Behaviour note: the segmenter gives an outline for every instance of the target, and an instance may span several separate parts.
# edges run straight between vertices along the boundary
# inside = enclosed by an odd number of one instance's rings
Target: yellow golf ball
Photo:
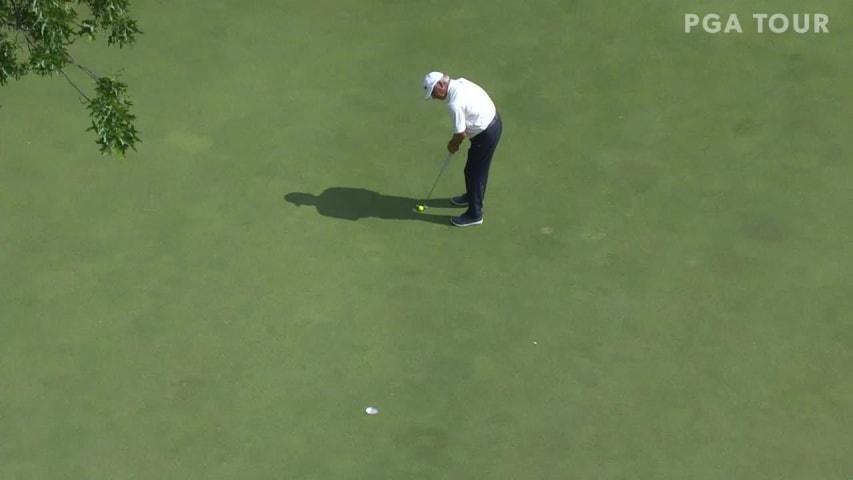
[[[417,209],[419,212],[423,212],[425,209],[426,208],[422,205],[418,205],[417,208]]]

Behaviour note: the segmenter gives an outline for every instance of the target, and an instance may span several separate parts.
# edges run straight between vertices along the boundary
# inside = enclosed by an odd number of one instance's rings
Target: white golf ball
[[[375,415],[379,412],[377,408],[373,407],[367,407],[365,410],[366,413],[370,415]]]

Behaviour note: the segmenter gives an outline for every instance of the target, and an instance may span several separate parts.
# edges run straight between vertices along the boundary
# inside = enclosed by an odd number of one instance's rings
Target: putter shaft
[[[431,197],[443,173],[448,165],[451,158],[453,154],[449,152],[442,165],[439,173],[427,196],[422,204],[426,209],[426,203]]]

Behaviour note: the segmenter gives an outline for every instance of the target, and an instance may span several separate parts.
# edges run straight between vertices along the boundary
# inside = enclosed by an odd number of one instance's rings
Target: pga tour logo
[[[789,32],[794,32],[799,34],[808,33],[829,33],[829,17],[825,14],[816,13],[794,14],[790,15],[780,14],[754,13],[751,17],[756,33],[764,33],[768,31],[778,34]],[[684,17],[684,23],[685,33],[692,33],[694,28],[699,27],[707,33],[731,32],[744,33],[740,20],[736,14],[729,14],[725,19],[720,15],[713,13],[702,16],[688,12]]]

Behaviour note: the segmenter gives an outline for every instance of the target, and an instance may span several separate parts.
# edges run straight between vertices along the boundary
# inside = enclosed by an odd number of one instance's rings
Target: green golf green
[[[816,480],[853,478],[853,314],[853,172],[850,121],[853,110],[853,5],[847,0],[706,2],[707,11],[675,0],[399,2],[370,0],[233,2],[188,0],[132,4],[143,34],[130,49],[110,49],[99,43],[74,46],[80,61],[99,71],[120,71],[130,88],[142,143],[124,159],[100,156],[88,126],[87,112],[65,80],[28,77],[0,90],[0,480],[23,479],[442,479]],[[431,69],[471,79],[490,92],[505,124],[489,178],[484,224],[460,230],[450,225],[450,196],[462,193],[466,141],[441,178],[426,212],[415,212],[437,176],[452,129],[444,102],[423,100],[421,80]],[[752,13],[825,13],[829,33],[757,33]],[[684,32],[686,13],[739,15],[743,33]]]

